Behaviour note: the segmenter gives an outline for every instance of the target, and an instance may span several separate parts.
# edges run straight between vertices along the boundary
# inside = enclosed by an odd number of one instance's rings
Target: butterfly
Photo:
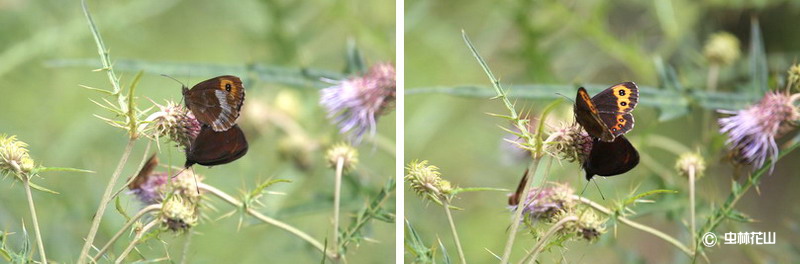
[[[586,179],[590,180],[594,175],[605,176],[612,176],[621,174],[629,171],[639,164],[639,153],[623,135],[632,129],[634,125],[634,119],[631,113],[638,102],[638,88],[634,82],[624,82],[613,86],[599,93],[591,98],[583,87],[578,89],[574,110],[576,120],[593,139],[593,144],[589,155],[583,163],[582,167],[586,173]]]
[[[606,142],[612,142],[615,137],[626,133],[632,129],[634,125],[633,115],[629,113],[634,109],[638,102],[638,88],[634,82],[625,82],[613,86],[599,93],[590,99],[586,90],[582,86],[578,90],[577,97],[574,107],[574,111],[577,122],[585,129],[588,134],[594,138],[598,138]]]
[[[201,126],[201,130],[197,136],[186,151],[186,156],[185,169],[195,164],[210,166],[229,163],[238,159],[246,154],[248,150],[248,144],[244,134],[237,124],[235,124],[227,130],[219,132],[215,131],[210,127],[206,125]]]
[[[235,122],[239,115],[245,96],[245,90],[240,79],[237,76],[225,75],[212,78],[199,83],[189,89],[185,86],[182,87],[182,93],[184,97],[186,107],[191,110],[199,122],[205,125],[211,126],[212,130],[218,132],[225,131],[234,126]]]

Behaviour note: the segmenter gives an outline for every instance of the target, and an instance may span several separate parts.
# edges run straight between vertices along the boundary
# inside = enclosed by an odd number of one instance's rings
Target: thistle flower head
[[[180,195],[193,201],[198,201],[199,196],[193,173],[189,170],[184,170],[170,180],[170,172],[158,171],[154,171],[159,161],[154,153],[128,186],[130,193],[135,195],[139,200],[145,204],[152,204],[161,203],[163,198],[171,191],[174,194]]]
[[[199,133],[201,126],[199,122],[195,117],[192,112],[180,104],[168,100],[164,105],[155,104],[160,110],[150,115],[146,120],[152,122],[154,130],[150,136],[154,138],[163,137],[167,137],[174,142],[183,147],[188,148],[192,141],[196,138]]]
[[[678,160],[676,162],[675,167],[681,176],[688,177],[690,171],[695,171],[694,179],[697,180],[703,176],[704,171],[706,168],[705,162],[703,158],[699,153],[693,152],[688,152],[679,156]]]
[[[335,169],[340,159],[343,164],[343,171],[349,171],[355,168],[358,163],[358,153],[356,149],[346,143],[339,143],[332,146],[326,153],[326,158],[330,167]]]
[[[344,80],[331,87],[321,90],[321,105],[327,109],[328,116],[339,128],[341,134],[349,133],[351,139],[358,142],[368,130],[371,135],[375,133],[377,118],[392,109],[396,94],[395,73],[394,65],[387,63],[374,65],[366,75]]]
[[[719,110],[719,112],[733,115],[717,120],[721,127],[720,132],[729,135],[726,143],[736,163],[752,165],[754,170],[760,167],[769,159],[773,161],[770,172],[774,169],[774,163],[777,159],[779,150],[775,139],[790,129],[800,117],[800,110],[793,104],[800,98],[800,94],[791,95],[787,92],[768,92],[760,102],[745,109],[733,112]]]
[[[719,32],[710,36],[704,47],[703,53],[707,61],[712,64],[721,65],[730,65],[740,57],[739,40],[732,34],[725,32]]]
[[[406,182],[408,182],[411,189],[415,191],[420,197],[438,201],[442,198],[451,193],[452,187],[448,181],[442,179],[437,167],[432,165],[428,165],[428,161],[417,161],[415,160],[408,164],[406,168],[407,173],[404,178]]]
[[[597,240],[599,236],[606,232],[605,225],[606,219],[601,219],[593,210],[587,209],[587,210],[577,213],[578,220],[565,223],[560,232],[564,234],[575,234],[578,239],[583,239],[590,242]],[[554,216],[553,222],[556,222],[575,213],[561,212]]]
[[[793,64],[788,71],[788,80],[789,88],[792,88],[796,90],[800,90],[800,64]]]
[[[564,212],[571,211],[576,206],[576,202],[570,197],[574,192],[567,184],[554,184],[549,187],[533,188],[529,191],[528,198],[524,200],[526,206],[523,210],[523,215],[527,215],[529,219],[551,220],[560,212]],[[512,209],[516,210],[516,206],[512,206]]]
[[[29,155],[26,143],[16,139],[16,136],[8,136],[4,134],[0,134],[0,173],[7,175],[13,175],[19,179],[23,177],[28,177],[28,175],[34,168],[34,162]]]
[[[164,203],[160,215],[162,223],[168,228],[173,231],[182,231],[187,230],[197,224],[199,218],[197,204],[189,199],[186,199],[180,195],[171,195]]]
[[[571,162],[577,161],[581,163],[586,159],[591,151],[592,145],[592,139],[579,125],[562,123],[561,126],[552,131],[549,136],[545,141],[547,153],[550,153],[556,157]]]

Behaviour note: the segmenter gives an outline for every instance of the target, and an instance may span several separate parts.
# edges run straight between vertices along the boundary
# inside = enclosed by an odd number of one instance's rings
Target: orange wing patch
[[[623,85],[617,85],[612,87],[613,95],[617,98],[617,102],[618,112],[624,112],[631,108],[631,102],[630,97],[633,91],[627,87]],[[622,120],[622,124],[624,125],[625,120],[620,117],[622,116],[618,116],[617,121]],[[620,124],[618,121],[618,125]]]
[[[235,84],[232,80],[224,78],[222,79],[220,79],[220,81],[219,85],[220,85],[219,89],[222,90],[230,92],[235,92],[236,87],[237,88]]]
[[[616,115],[616,123],[613,127],[612,130],[615,132],[624,128],[627,122],[627,120],[622,116],[624,115]]]
[[[595,105],[591,100],[591,97],[583,90],[579,90],[579,94],[581,98],[581,100],[585,102],[589,107],[591,112],[593,113],[597,113],[598,111]]]

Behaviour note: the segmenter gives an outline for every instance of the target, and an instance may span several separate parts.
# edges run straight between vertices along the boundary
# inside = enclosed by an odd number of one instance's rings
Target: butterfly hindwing
[[[634,123],[633,115],[629,113],[600,113],[599,115],[605,125],[606,124],[609,128],[611,134],[616,137],[624,134],[633,129]]]
[[[195,164],[199,164],[207,166],[219,165],[231,162],[245,155],[248,149],[248,144],[242,130],[236,125],[225,131],[217,132],[208,126],[204,125],[187,152],[185,168]]]
[[[638,88],[634,82],[625,82],[614,85],[600,92],[591,99],[600,113],[628,113],[632,111],[638,103]]]
[[[588,158],[584,161],[583,166],[588,181],[595,175],[604,176],[613,176],[627,172],[634,168],[639,163],[639,156],[638,152],[624,136],[618,136],[611,142],[606,142],[598,139],[594,139],[592,149]]]

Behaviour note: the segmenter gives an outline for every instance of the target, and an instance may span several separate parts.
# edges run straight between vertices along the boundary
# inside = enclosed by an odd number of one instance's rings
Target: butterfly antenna
[[[605,198],[600,188],[599,187],[599,186],[595,180],[594,182],[596,187],[600,194],[602,199],[605,200]]]
[[[570,101],[574,103],[575,102],[574,99],[571,98],[564,95],[565,94],[558,93],[554,93],[565,98]]]
[[[185,168],[181,170],[177,173],[171,177],[169,178],[172,179],[173,179],[182,173],[187,169],[189,168]]]
[[[175,81],[182,85],[182,89],[188,89],[188,86],[182,82],[175,78],[171,76],[165,74],[161,74],[161,76],[166,77]],[[184,99],[182,95],[181,102],[183,105],[183,101]]]
[[[590,179],[585,185],[582,191],[579,196],[580,196],[582,197],[585,191],[589,184],[589,181],[591,181]]]

